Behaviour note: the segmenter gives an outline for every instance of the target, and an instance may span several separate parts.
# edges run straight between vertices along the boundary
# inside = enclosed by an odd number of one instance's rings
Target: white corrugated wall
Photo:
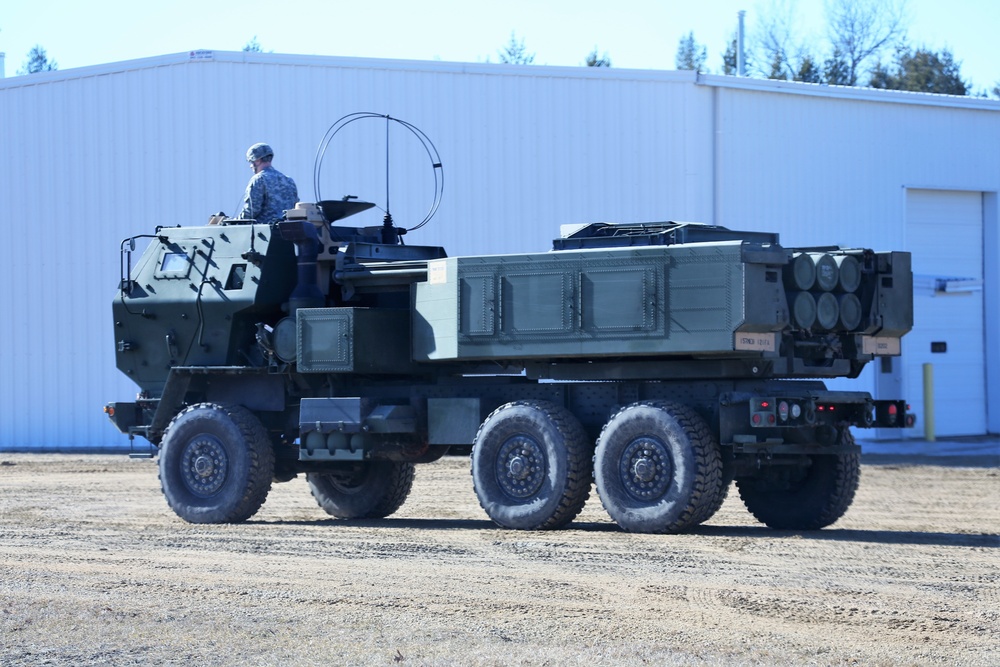
[[[840,244],[898,248],[904,241],[903,188],[919,184],[954,189],[997,189],[1000,153],[985,146],[1000,137],[1000,105],[993,103],[993,109],[962,109],[897,103],[900,95],[882,102],[844,98],[772,93],[762,90],[720,89],[720,106],[725,122],[717,137],[720,143],[719,166],[723,174],[720,186],[720,224],[778,230],[786,244]]]
[[[313,200],[313,166],[317,145],[330,124],[355,110],[388,113],[419,126],[436,144],[444,165],[445,191],[440,213],[425,229],[406,237],[410,244],[444,245],[451,255],[545,250],[561,224],[599,220],[701,220],[735,227],[779,231],[787,243],[838,243],[897,248],[902,227],[902,186],[981,182],[984,189],[1000,190],[997,152],[980,144],[1000,142],[1000,104],[974,109],[912,105],[891,96],[883,103],[820,95],[787,94],[763,81],[752,89],[731,88],[729,77],[696,77],[691,73],[364,60],[218,52],[190,59],[187,54],[0,80],[1,216],[8,238],[0,247],[5,317],[0,326],[6,378],[0,386],[0,449],[120,446],[124,440],[100,412],[105,401],[130,399],[136,389],[114,367],[110,304],[119,276],[118,243],[127,236],[151,232],[154,225],[201,224],[213,211],[235,212],[250,172],[241,155],[255,141],[267,141],[276,149],[275,166],[297,180],[301,200]],[[371,120],[347,127],[332,143],[323,169],[322,194],[326,199],[351,194],[385,205],[384,126]],[[413,138],[392,127],[391,209],[398,225],[411,226],[421,219],[430,201],[430,166]],[[374,210],[362,224],[378,224],[381,214]]]
[[[832,95],[810,95],[812,87],[800,83],[789,95],[769,89],[718,88],[719,127],[716,136],[719,174],[717,221],[727,227],[778,230],[785,245],[832,244],[914,252],[914,273],[927,272],[948,257],[984,258],[994,265],[1000,260],[1000,247],[968,247],[969,233],[950,233],[948,225],[916,231],[907,227],[906,192],[912,188],[994,194],[1000,185],[1000,105],[978,100],[868,91],[831,91]],[[884,398],[908,398],[922,418],[920,370],[905,369],[897,385],[875,381],[880,365],[871,363],[857,381],[839,380],[828,383],[832,388],[868,390]],[[995,380],[984,401],[993,397],[993,408],[982,402],[968,409],[971,414],[939,417],[937,435],[982,434],[986,414],[994,413],[993,432],[999,428],[996,416],[1000,409],[1000,387]],[[949,398],[968,394],[959,377],[970,370],[960,357],[958,336],[954,336],[951,355],[937,355],[938,381],[933,391],[940,397],[941,411],[955,405]],[[942,332],[952,327],[973,328],[980,333],[969,338],[984,347],[983,313],[969,315],[964,322],[936,322],[917,299],[914,332],[907,341],[948,338]],[[1000,224],[995,214],[980,217],[973,237],[985,245],[988,230]],[[1000,305],[997,284],[985,284],[985,310],[996,318]],[[974,379],[981,386],[987,369],[980,368]],[[931,258],[924,255],[934,247],[942,249]],[[923,435],[922,423],[908,435]],[[983,359],[983,347],[972,355]]]

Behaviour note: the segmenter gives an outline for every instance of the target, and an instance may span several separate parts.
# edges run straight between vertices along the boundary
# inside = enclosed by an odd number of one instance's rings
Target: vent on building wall
[[[914,275],[914,287],[915,293],[930,293],[935,296],[974,293],[983,291],[983,279],[960,277],[943,277],[923,275]]]

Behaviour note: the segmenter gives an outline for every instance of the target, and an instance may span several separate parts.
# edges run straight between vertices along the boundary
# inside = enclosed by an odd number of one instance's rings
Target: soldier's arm
[[[262,212],[264,195],[264,188],[262,179],[255,177],[249,183],[244,196],[242,209],[237,217],[239,219],[255,219]]]

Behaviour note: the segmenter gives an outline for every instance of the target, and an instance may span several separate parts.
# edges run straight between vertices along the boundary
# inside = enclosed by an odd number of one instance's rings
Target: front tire
[[[159,457],[159,476],[163,493],[170,507],[183,519],[191,523],[240,523],[253,516],[263,504],[270,489],[274,466],[274,456],[269,435],[255,415],[241,406],[227,406],[210,403],[202,403],[187,407],[176,415],[165,430]]]
[[[603,428],[597,442],[594,463],[597,491],[608,514],[623,530],[640,533],[678,533],[708,519],[721,506],[725,494],[719,445],[704,420],[690,407],[675,403],[649,401],[630,405],[618,411]]]
[[[306,477],[312,494],[321,508],[330,515],[342,519],[371,519],[388,517],[401,507],[410,493],[415,475],[414,464],[388,461],[372,461],[363,463],[347,464],[339,471],[327,473],[309,473]]]
[[[495,523],[505,528],[525,530],[557,529],[569,523],[579,514],[588,498],[591,484],[590,445],[583,429],[576,417],[562,406],[547,401],[517,401],[503,405],[488,416],[479,429],[474,442],[471,471],[475,491],[481,506]]]

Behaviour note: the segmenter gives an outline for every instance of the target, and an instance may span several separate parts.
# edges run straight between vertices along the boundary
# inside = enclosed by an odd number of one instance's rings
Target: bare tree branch
[[[791,55],[794,51],[798,55],[804,50],[801,41],[794,40],[793,35],[799,32],[795,28],[796,24],[795,5],[787,0],[772,0],[768,8],[759,13],[759,48],[763,50],[762,57],[756,58],[761,64],[761,73],[770,78],[794,78],[795,70]]]
[[[847,85],[856,85],[865,65],[871,58],[876,57],[885,49],[901,42],[905,37],[907,25],[906,0],[826,0],[825,5],[830,42],[835,52],[839,52],[847,69]]]

